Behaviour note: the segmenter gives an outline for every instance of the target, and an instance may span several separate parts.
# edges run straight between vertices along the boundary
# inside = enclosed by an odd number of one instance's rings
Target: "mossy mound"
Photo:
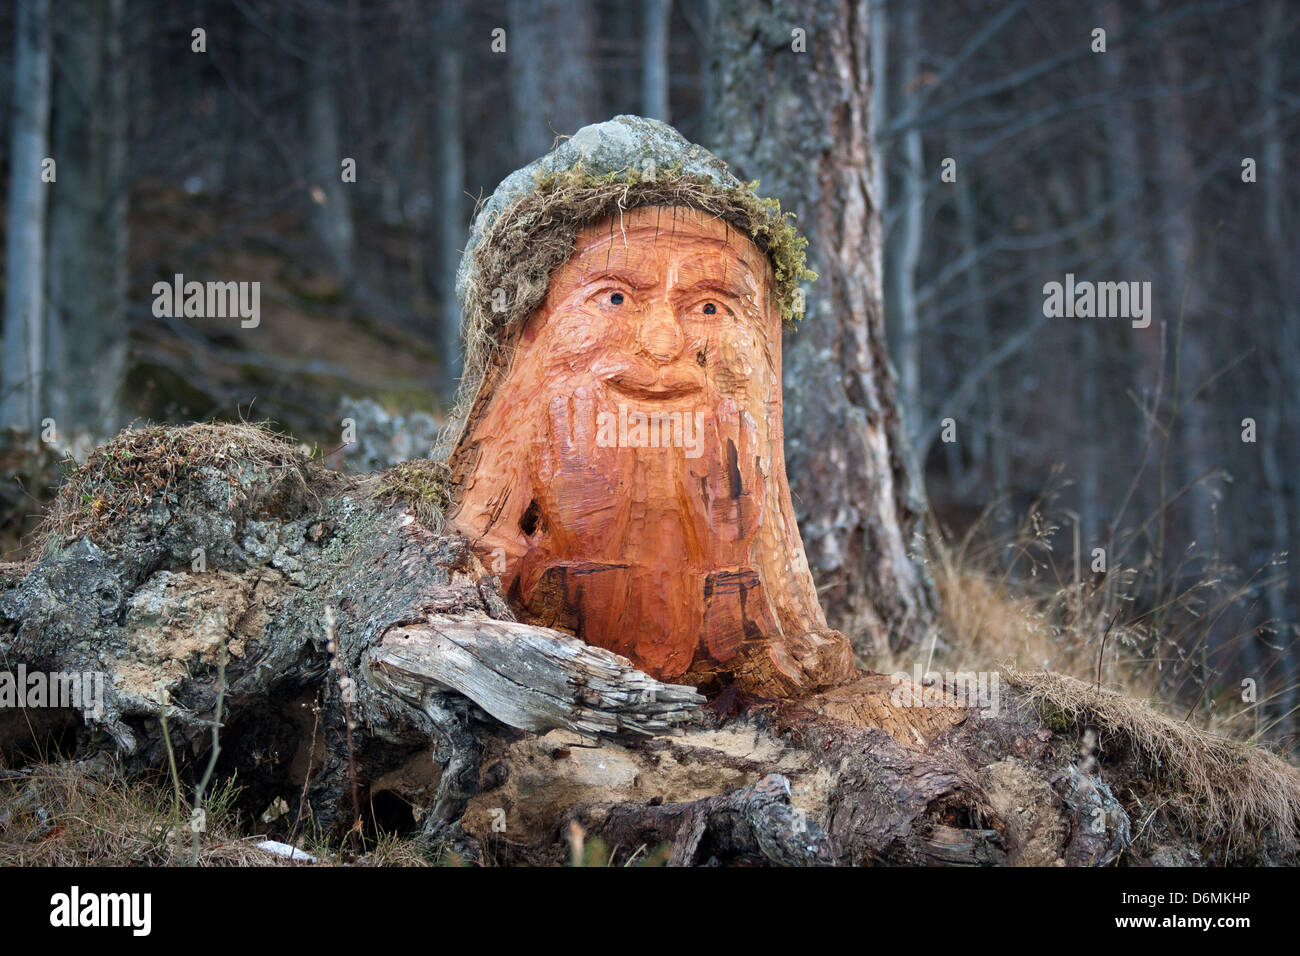
[[[421,459],[404,463],[382,473],[379,486],[376,492],[377,496],[392,495],[404,502],[412,511],[421,525],[438,534],[443,530],[443,518],[450,506],[451,481],[449,469],[445,462]]]
[[[1262,850],[1270,846],[1290,856],[1300,848],[1300,770],[1263,748],[1222,737],[1160,713],[1145,702],[1059,674],[1014,672],[1006,675],[1011,686],[1027,693],[1044,724],[1057,733],[1082,735],[1091,729],[1096,735],[1097,758],[1105,765],[1127,755],[1135,760],[1134,772],[1158,788],[1144,814],[1129,811],[1136,821],[1163,812],[1183,834],[1212,834],[1236,850]],[[1132,798],[1134,787],[1120,787],[1121,799]]]
[[[85,463],[71,470],[50,506],[42,526],[43,550],[83,536],[99,545],[115,542],[142,512],[156,502],[175,506],[201,483],[207,497],[223,486],[232,498],[244,497],[249,480],[274,485],[290,473],[300,476],[309,459],[294,443],[264,425],[207,423],[184,426],[152,426],[124,431],[92,452]],[[261,500],[262,510],[273,510],[274,497]]]

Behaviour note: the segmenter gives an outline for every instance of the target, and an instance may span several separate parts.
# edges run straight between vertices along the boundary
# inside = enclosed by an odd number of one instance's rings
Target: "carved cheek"
[[[560,306],[547,317],[546,327],[538,337],[538,352],[545,357],[548,365],[558,368],[580,358],[609,348],[612,341],[616,341],[619,335],[619,329],[597,310],[574,304]]]

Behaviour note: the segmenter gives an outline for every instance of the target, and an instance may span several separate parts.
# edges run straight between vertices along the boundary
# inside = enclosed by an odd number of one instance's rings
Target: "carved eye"
[[[589,307],[605,310],[629,306],[634,302],[633,293],[612,283],[609,283],[595,289],[588,294],[585,301]]]
[[[714,321],[720,320],[725,316],[733,316],[734,312],[725,300],[712,299],[698,300],[690,307],[690,312],[698,318],[707,318]]]

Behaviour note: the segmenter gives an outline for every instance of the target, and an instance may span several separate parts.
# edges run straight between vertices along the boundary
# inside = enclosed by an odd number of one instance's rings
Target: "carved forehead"
[[[552,278],[552,282],[580,280],[583,275],[613,269],[657,273],[668,263],[683,277],[701,277],[713,272],[747,276],[754,286],[767,281],[770,288],[771,264],[767,257],[747,235],[725,220],[693,208],[652,206],[636,208],[599,221],[578,232],[572,257]]]

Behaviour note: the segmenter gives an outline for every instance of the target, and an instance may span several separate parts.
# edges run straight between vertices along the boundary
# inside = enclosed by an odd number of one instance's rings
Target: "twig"
[[[213,775],[220,751],[219,737],[226,685],[227,645],[224,637],[221,642],[218,669],[217,694],[214,715],[211,725],[212,729],[212,745],[208,763],[195,791],[195,804],[192,810],[191,827],[193,834],[191,865],[196,866],[198,862],[200,839],[200,830],[206,829],[206,818],[200,817],[195,826],[194,815],[204,813],[203,806],[205,791]]]
[[[1109,633],[1116,620],[1123,609],[1116,611],[1104,631],[1098,655],[1097,663],[1095,688],[1099,691],[1101,686],[1101,682],[1102,666],[1105,648]]]

